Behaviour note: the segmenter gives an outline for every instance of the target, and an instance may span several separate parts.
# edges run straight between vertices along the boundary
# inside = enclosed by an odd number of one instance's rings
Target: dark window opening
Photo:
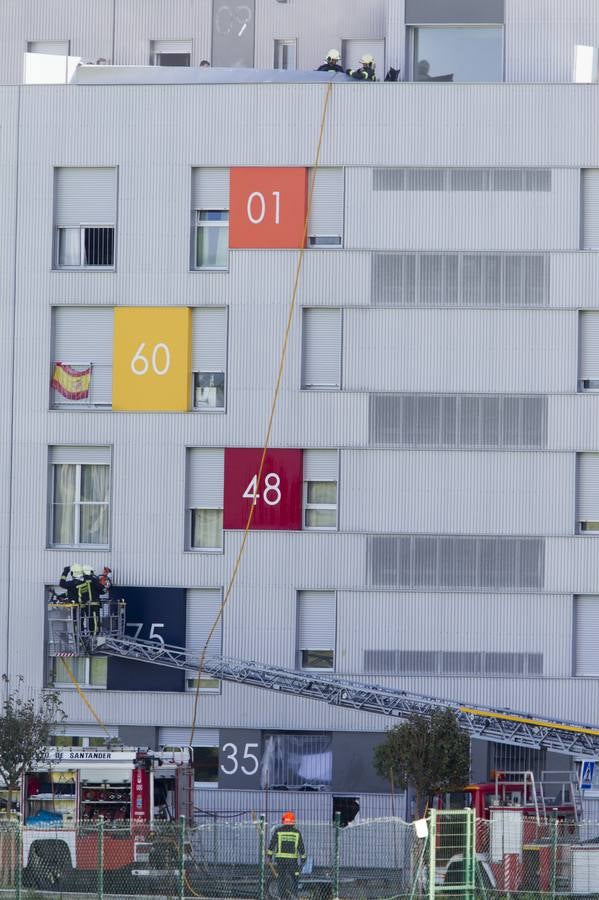
[[[89,266],[114,266],[114,228],[110,227],[84,227],[84,238],[85,256],[84,265]]]

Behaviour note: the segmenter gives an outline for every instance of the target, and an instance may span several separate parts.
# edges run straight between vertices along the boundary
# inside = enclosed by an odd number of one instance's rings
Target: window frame
[[[298,648],[299,664],[298,668],[302,671],[317,672],[333,672],[337,669],[335,667],[336,659],[336,648],[319,649],[313,648]],[[304,661],[304,654],[317,654],[331,653],[331,666],[313,666],[307,665]]]
[[[317,531],[334,533],[338,531],[339,523],[338,515],[339,493],[339,480],[337,476],[337,479],[327,478],[303,480],[302,505],[302,531]],[[309,493],[309,484],[335,484],[336,490],[336,504],[317,503],[309,501],[308,497]],[[307,513],[312,510],[319,511],[335,510],[335,524],[330,526],[307,525]]]
[[[298,42],[297,38],[274,38],[273,68],[277,70],[286,71],[296,71],[298,68]],[[291,48],[294,56],[294,65],[291,67],[281,64],[285,61],[285,56],[289,57],[289,48]],[[285,52],[287,49],[287,55]]]
[[[84,678],[76,678],[79,684],[89,690],[107,690],[107,663],[106,666],[106,684],[95,684],[90,682],[92,660],[99,657],[86,656],[77,658],[84,661]],[[58,681],[53,678],[53,672],[57,661],[61,661],[59,657],[49,657],[48,678],[47,680],[50,687],[60,690],[76,689],[70,678],[64,681]],[[105,657],[106,661],[109,657]]]
[[[423,23],[411,22],[406,28],[407,50],[407,64],[406,68],[409,81],[415,83],[435,83],[434,78],[431,82],[415,79],[416,63],[415,55],[417,46],[416,33],[419,29],[442,29],[447,30],[460,28],[477,29],[498,29],[501,33],[501,63],[502,75],[501,80],[491,82],[485,81],[470,82],[454,81],[436,83],[469,84],[500,84],[505,83],[506,73],[505,44],[505,23],[478,22],[480,23],[470,22],[437,23],[427,22]]]
[[[55,225],[55,241],[54,270],[63,271],[115,271],[116,267],[116,225],[113,223],[108,224],[100,223],[81,223],[77,226]],[[105,265],[85,264],[85,233],[87,229],[111,229],[113,234],[112,240],[113,240],[112,252],[113,260],[111,264]],[[72,231],[79,230],[79,265],[65,265],[60,263],[60,252],[61,244],[60,233],[68,230]]]
[[[196,553],[203,553],[220,554],[224,553],[224,529],[222,526],[222,520],[224,513],[224,507],[206,506],[194,506],[189,508],[188,529],[189,541],[188,551]],[[196,511],[201,511],[204,510],[214,512],[220,512],[221,516],[221,530],[220,528],[221,543],[219,547],[197,546],[193,545],[193,540],[195,532],[194,520]]]
[[[70,462],[49,462],[50,471],[49,534],[48,549],[79,548],[92,550],[97,549],[110,549],[111,527],[110,519],[112,494],[112,463]],[[73,501],[74,510],[74,536],[78,540],[68,544],[59,544],[54,541],[55,478],[55,466],[75,466],[75,493],[78,499]],[[107,544],[81,543],[81,508],[88,505],[105,505],[107,509]],[[83,466],[100,466],[108,469],[108,499],[104,501],[81,501],[81,471]]]
[[[226,209],[219,207],[204,206],[200,208],[194,208],[193,213],[192,238],[192,271],[203,272],[229,272],[229,255],[230,251],[229,242],[230,212],[230,208]],[[200,230],[205,228],[220,229],[227,230],[226,266],[198,265],[198,239]],[[201,220],[200,216],[202,212],[219,212],[228,214],[226,220]]]
[[[222,370],[206,370],[192,369],[192,411],[212,414],[225,413],[227,404],[227,386],[226,371]],[[197,393],[201,388],[198,382],[202,376],[214,376],[222,375],[222,383],[223,401],[222,406],[217,406],[201,405],[196,401]],[[219,387],[214,385],[214,388],[218,393]]]

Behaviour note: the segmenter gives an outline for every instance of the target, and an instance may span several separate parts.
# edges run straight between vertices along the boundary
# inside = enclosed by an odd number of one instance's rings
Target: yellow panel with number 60
[[[113,410],[130,411],[187,411],[190,405],[191,333],[191,309],[178,307],[117,307],[114,311],[114,328],[112,406]]]

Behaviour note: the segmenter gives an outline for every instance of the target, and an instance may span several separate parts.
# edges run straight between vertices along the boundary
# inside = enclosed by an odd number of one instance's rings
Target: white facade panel
[[[599,46],[599,13],[593,0],[568,0],[567,4],[559,0],[505,0],[505,13],[506,82],[568,82],[572,80],[575,44]]]
[[[572,528],[571,510],[572,464],[566,454],[425,451],[355,451],[342,451],[342,478],[339,503],[341,531],[357,531],[385,533],[560,535]]]
[[[364,674],[363,659],[365,650],[373,649],[413,651],[424,650],[438,654],[444,651],[479,651],[486,654],[511,652],[519,654],[536,653],[543,656],[543,676],[566,677],[571,674],[572,657],[572,598],[555,594],[531,594],[421,593],[345,591],[338,593],[337,671],[350,673],[361,672],[361,681],[377,680],[379,676]],[[499,627],[488,628],[488,622],[500,623]]]
[[[577,343],[577,318],[575,313],[559,312],[437,309],[353,309],[345,311],[343,335],[343,385],[345,390],[476,392],[521,392],[524,385],[529,392],[549,393],[576,390],[576,375],[571,362]]]
[[[552,170],[552,191],[407,190],[373,190],[373,170],[366,167],[348,167],[346,171],[346,220],[345,247],[373,249],[484,250],[529,250],[574,249],[578,246],[579,230],[578,173],[574,170]]]

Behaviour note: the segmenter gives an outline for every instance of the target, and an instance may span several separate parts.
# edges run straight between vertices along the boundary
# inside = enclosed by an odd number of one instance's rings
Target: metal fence
[[[184,821],[131,825],[97,822],[65,827],[22,826],[17,822],[4,822],[0,827],[0,897],[18,900],[110,898],[260,898],[305,898],[309,900],[434,900],[438,897],[493,900],[560,900],[599,897],[599,824],[525,819],[519,809],[490,809],[490,819],[476,820],[472,810],[432,812],[420,823],[409,823],[397,818],[373,819],[342,826],[340,822],[299,822],[308,859],[302,867],[278,861],[268,853],[273,831],[261,816],[252,822],[213,822],[189,828]]]

